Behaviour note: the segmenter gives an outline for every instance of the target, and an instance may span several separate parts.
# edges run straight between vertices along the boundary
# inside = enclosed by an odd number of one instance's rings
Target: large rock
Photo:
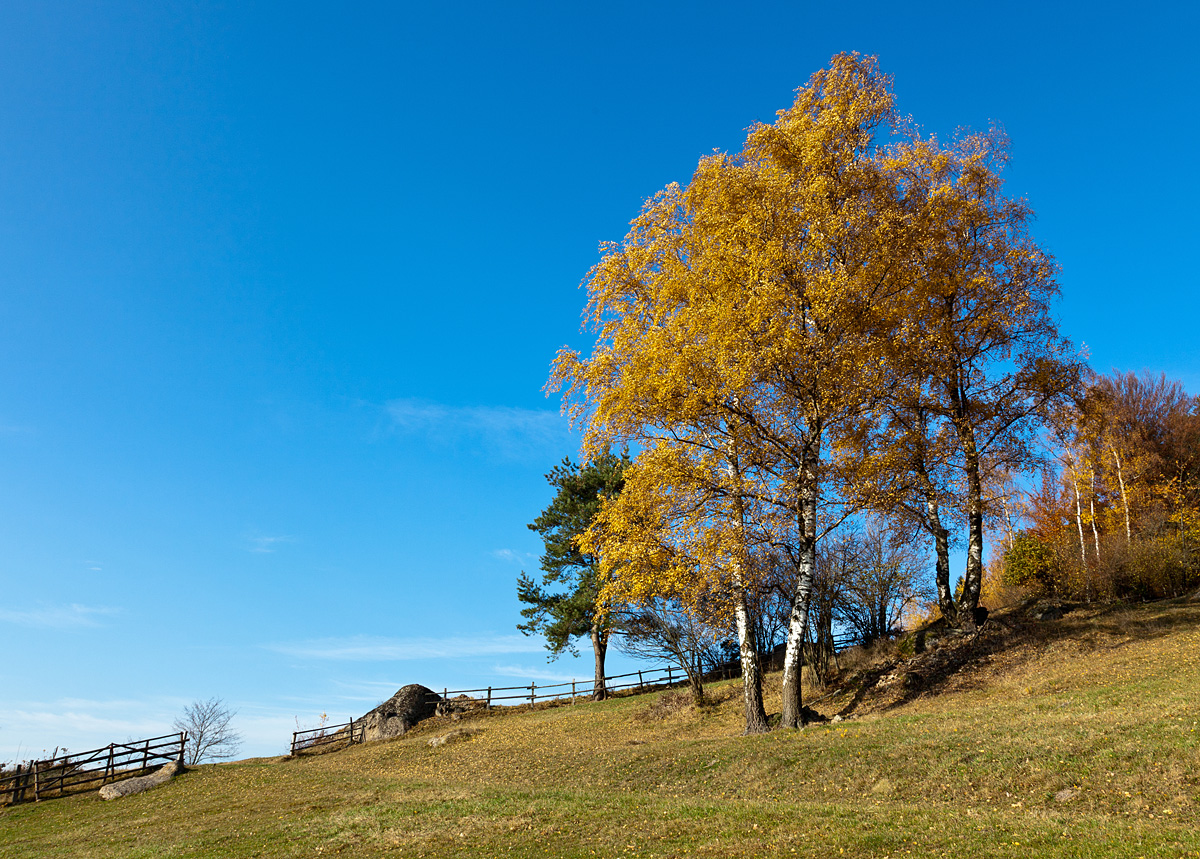
[[[441,701],[441,697],[429,689],[418,684],[410,684],[400,689],[390,698],[363,716],[360,721],[363,725],[363,742],[402,736],[420,721],[435,714],[438,705]]]
[[[183,764],[172,762],[148,775],[131,778],[105,785],[99,789],[99,794],[102,799],[109,800],[140,793],[168,782],[177,774],[184,770]]]

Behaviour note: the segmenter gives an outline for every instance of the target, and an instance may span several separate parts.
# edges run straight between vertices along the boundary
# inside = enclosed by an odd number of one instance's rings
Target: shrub
[[[1055,579],[1056,566],[1054,550],[1032,534],[1021,534],[1015,538],[1012,548],[1005,552],[1003,560],[1004,565],[1003,580],[1006,584],[1043,591],[1052,589]]]

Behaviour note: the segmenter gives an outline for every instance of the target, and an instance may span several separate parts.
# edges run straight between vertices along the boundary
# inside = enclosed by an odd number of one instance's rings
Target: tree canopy
[[[785,554],[797,571],[785,658],[781,724],[801,724],[799,672],[820,539],[848,517],[873,509],[921,526],[934,544],[942,611],[952,623],[971,624],[983,576],[983,523],[991,513],[991,488],[1005,469],[1029,466],[1037,425],[1077,381],[1079,366],[1049,313],[1057,291],[1054,261],[1029,235],[1030,207],[1002,193],[1007,141],[999,130],[963,135],[949,145],[921,135],[895,111],[891,80],[872,57],[841,53],[804,85],[773,124],[753,126],[740,152],[703,157],[687,186],[670,185],[648,201],[621,244],[608,244],[586,280],[597,342],[589,357],[565,348],[556,359],[551,384],[565,387],[571,415],[586,427],[585,446],[594,451],[618,442],[637,444],[642,452],[626,472],[626,490],[603,508],[587,543],[600,559],[602,600],[675,599],[691,606],[724,606],[738,619],[748,731],[764,728],[753,642],[744,616],[756,569],[748,560],[759,549]],[[960,601],[949,588],[951,527],[966,525],[967,559]]]

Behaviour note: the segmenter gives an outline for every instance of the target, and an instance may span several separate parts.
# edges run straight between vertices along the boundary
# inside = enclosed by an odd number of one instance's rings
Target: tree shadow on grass
[[[898,656],[855,673],[837,685],[844,691],[853,691],[850,699],[837,713],[841,716],[893,710],[918,699],[948,692],[982,688],[990,679],[984,671],[998,656],[1005,655],[1011,668],[1034,658],[1055,644],[1070,643],[1085,651],[1116,650],[1132,643],[1160,639],[1180,630],[1200,626],[1200,607],[1194,600],[1180,599],[1143,604],[1088,605],[1062,604],[1063,617],[1037,620],[1039,605],[1026,604],[996,613],[974,634],[945,634],[933,648],[908,658]]]

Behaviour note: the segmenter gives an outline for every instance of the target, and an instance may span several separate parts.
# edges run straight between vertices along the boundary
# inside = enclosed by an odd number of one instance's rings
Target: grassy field
[[[1107,857],[1200,856],[1200,604],[1181,602],[1071,612],[1059,621],[1038,624],[1010,615],[973,645],[971,663],[904,680],[925,662],[863,670],[845,689],[815,704],[829,715],[853,706],[853,717],[845,721],[753,737],[739,736],[739,690],[734,683],[712,686],[710,706],[693,710],[678,693],[656,693],[593,704],[486,713],[456,723],[434,720],[402,739],[301,759],[261,759],[195,768],[162,789],[107,803],[92,794],[0,810],[0,857],[70,857],[517,856]],[[431,748],[429,739],[464,730],[458,741]],[[769,701],[778,707],[778,676],[768,678]]]

